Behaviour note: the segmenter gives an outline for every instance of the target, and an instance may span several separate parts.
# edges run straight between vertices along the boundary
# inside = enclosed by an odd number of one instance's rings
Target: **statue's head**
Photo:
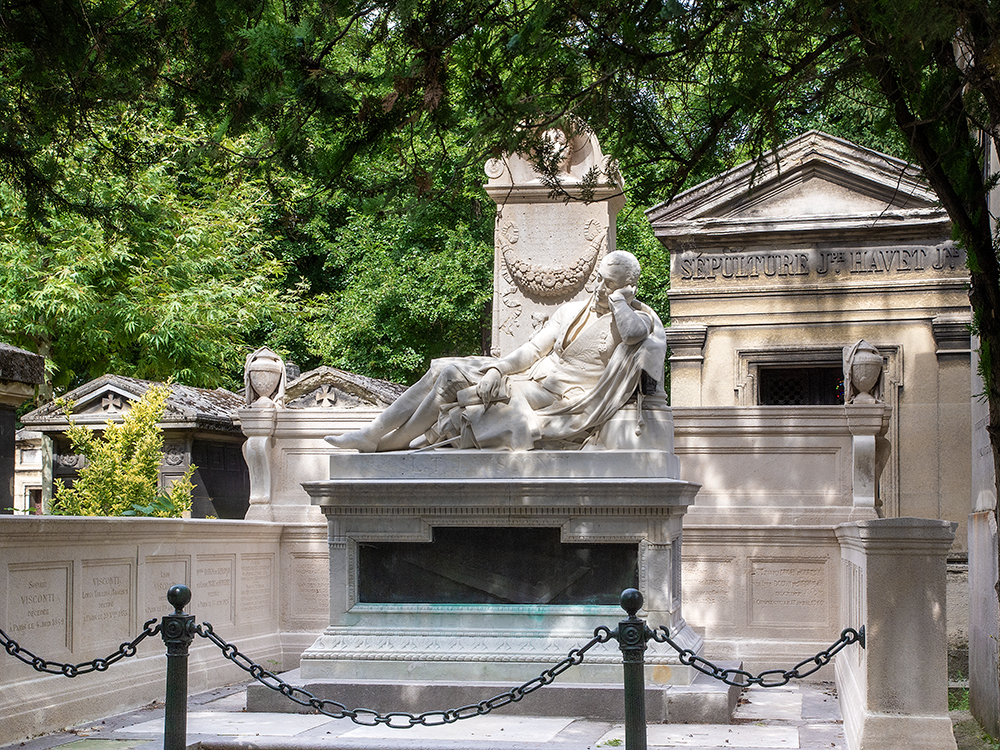
[[[630,252],[617,250],[606,255],[602,260],[598,270],[601,277],[612,282],[612,287],[616,289],[628,286],[635,286],[639,280],[641,269],[638,260]]]

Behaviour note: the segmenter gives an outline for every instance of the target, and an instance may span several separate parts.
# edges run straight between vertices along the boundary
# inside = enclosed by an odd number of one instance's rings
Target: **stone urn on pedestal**
[[[883,358],[876,348],[864,340],[861,340],[851,347],[845,348],[844,355],[844,385],[845,403],[870,404],[882,402],[881,393],[881,379],[883,368]]]
[[[248,356],[245,365],[245,380],[246,406],[251,407],[265,407],[271,405],[283,405],[286,383],[286,371],[284,363],[278,354],[266,347],[262,347]]]
[[[888,428],[889,410],[882,398],[883,358],[874,346],[860,339],[855,345],[844,348],[844,399],[853,446],[853,506],[861,513],[877,512],[881,505],[879,497],[879,484],[881,472],[888,458],[889,444],[885,434]]]
[[[272,485],[271,449],[277,414],[277,409],[284,406],[286,383],[286,372],[284,363],[278,354],[263,346],[247,357],[244,374],[246,403],[247,409],[240,411],[240,418],[242,429],[247,438],[243,446],[243,453],[249,470],[250,488],[250,506],[246,518],[250,520],[271,520],[270,500]]]

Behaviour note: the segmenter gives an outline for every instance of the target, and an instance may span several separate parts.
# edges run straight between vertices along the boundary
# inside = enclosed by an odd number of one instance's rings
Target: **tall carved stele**
[[[516,153],[486,163],[487,192],[498,205],[495,230],[494,292],[492,355],[504,356],[529,339],[533,332],[562,304],[586,297],[592,290],[594,272],[601,257],[615,249],[616,216],[624,204],[623,185],[618,175],[608,176],[610,160],[602,153],[595,134],[584,132],[569,138],[563,130],[552,130],[547,136],[563,151],[558,193],[535,171],[529,158]],[[587,195],[584,187],[588,182],[593,190]]]

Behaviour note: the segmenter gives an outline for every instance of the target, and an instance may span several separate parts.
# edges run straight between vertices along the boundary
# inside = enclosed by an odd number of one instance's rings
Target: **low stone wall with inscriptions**
[[[840,634],[840,546],[834,529],[841,523],[877,517],[874,508],[854,506],[854,414],[863,412],[858,407],[674,407],[675,445],[683,478],[703,485],[685,517],[683,536],[683,610],[686,621],[705,639],[708,658],[739,660],[750,670],[786,668],[828,647]],[[830,671],[820,671],[815,679],[832,680]]]
[[[683,549],[683,608],[685,620],[706,640],[706,655],[712,659],[741,660],[750,671],[789,667],[827,647],[840,635],[840,549],[833,527],[780,525],[736,528],[693,526],[684,528]],[[818,673],[816,679],[831,680],[832,673]]]
[[[0,627],[22,647],[47,660],[75,664],[111,654],[141,632],[145,622],[171,612],[165,592],[180,582],[192,588],[193,598],[187,610],[262,665],[276,669],[295,669],[300,654],[328,623],[328,571],[325,528],[239,521],[117,518],[0,517]],[[107,672],[94,672],[69,679],[61,675],[45,675],[0,652],[0,745],[163,698],[165,681],[164,643],[158,635],[140,644],[137,655],[112,665]],[[192,692],[243,679],[246,674],[222,658],[219,648],[197,637],[191,649],[189,685]]]

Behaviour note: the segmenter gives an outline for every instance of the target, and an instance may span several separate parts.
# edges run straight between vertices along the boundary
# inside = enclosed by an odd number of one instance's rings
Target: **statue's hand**
[[[614,301],[623,301],[629,304],[634,300],[636,293],[636,287],[631,285],[614,290],[609,296],[609,300]]]
[[[477,392],[484,406],[488,406],[495,401],[502,397],[503,391],[502,374],[495,368],[490,368],[485,373],[477,385]]]

